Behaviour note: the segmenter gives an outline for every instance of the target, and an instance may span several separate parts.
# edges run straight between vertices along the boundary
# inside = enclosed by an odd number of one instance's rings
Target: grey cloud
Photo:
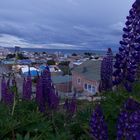
[[[98,47],[117,44],[117,43],[121,37],[122,31],[121,31],[118,23],[124,22],[129,9],[132,2],[128,2],[127,0],[119,0],[115,1],[109,0],[59,0],[38,0],[40,1],[34,0],[5,0],[0,2],[0,34],[6,34],[14,36],[21,38],[27,42],[32,44],[49,44],[53,43],[68,44],[83,46],[88,48],[93,46]]]

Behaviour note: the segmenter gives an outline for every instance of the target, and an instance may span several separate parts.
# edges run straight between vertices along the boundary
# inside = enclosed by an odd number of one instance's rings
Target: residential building
[[[67,93],[71,92],[72,88],[72,77],[68,75],[64,75],[66,76],[52,76],[52,81],[55,86],[56,90],[60,93]]]
[[[89,60],[76,67],[72,70],[72,82],[73,90],[79,93],[83,93],[83,92],[87,94],[88,95],[94,95],[99,92],[98,87],[99,89],[100,77],[100,73],[101,61],[97,60]]]

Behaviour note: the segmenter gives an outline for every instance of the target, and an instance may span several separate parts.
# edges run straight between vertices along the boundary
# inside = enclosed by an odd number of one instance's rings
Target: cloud
[[[55,0],[41,0],[37,1],[33,0],[26,0],[22,1],[16,0],[5,0],[0,2],[0,35],[2,35],[0,45],[2,46],[4,43],[10,46],[16,46],[13,43],[23,45],[24,47],[29,46],[35,46],[35,47],[39,46],[48,47],[47,44],[57,44],[59,47],[60,43],[62,47],[70,48],[68,44],[72,45],[72,47],[82,48],[93,48],[97,49],[103,46],[106,47],[112,45],[116,45],[120,38],[122,33],[121,30],[123,24],[125,20],[125,17],[128,13],[128,11],[132,2],[128,2],[127,0],[119,0],[115,1],[109,0],[104,1],[100,0],[59,0],[61,1]],[[6,37],[11,39],[11,45],[10,44],[10,40],[6,41]],[[55,48],[57,45],[50,45],[51,47]],[[117,22],[121,20],[123,22]],[[17,39],[10,38],[12,37]],[[15,42],[12,40],[16,40]]]
[[[0,46],[4,47],[8,47],[21,46],[25,48],[34,47],[38,47],[34,44],[28,43],[24,40],[21,38],[19,38],[15,36],[5,34],[1,34],[0,39]]]
[[[10,47],[19,46],[23,48],[44,48],[44,47],[48,49],[56,48],[59,49],[82,49],[82,47],[71,44],[57,43],[40,44],[35,44],[27,42],[21,38],[15,36],[4,34],[2,35],[1,33],[0,38],[0,43],[2,47]]]
[[[112,25],[111,26],[112,29],[117,30],[123,30],[121,29],[125,26],[123,22],[118,22]]]

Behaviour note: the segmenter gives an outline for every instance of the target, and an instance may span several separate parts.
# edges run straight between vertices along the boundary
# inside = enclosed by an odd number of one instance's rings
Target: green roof
[[[84,76],[86,79],[91,80],[100,80],[100,75],[101,61],[99,60],[94,61],[96,60],[89,60],[87,61],[86,61],[80,65],[74,68],[73,71],[74,72],[78,73],[80,75]]]
[[[52,76],[51,78],[53,83],[56,84],[66,83],[72,81],[72,77],[68,75],[64,75],[66,76]]]

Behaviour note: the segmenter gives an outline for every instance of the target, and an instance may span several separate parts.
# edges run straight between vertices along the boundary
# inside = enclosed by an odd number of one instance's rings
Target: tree
[[[77,54],[75,53],[73,53],[72,56],[77,56]]]
[[[53,60],[48,60],[47,63],[49,65],[55,65],[57,63]]]

